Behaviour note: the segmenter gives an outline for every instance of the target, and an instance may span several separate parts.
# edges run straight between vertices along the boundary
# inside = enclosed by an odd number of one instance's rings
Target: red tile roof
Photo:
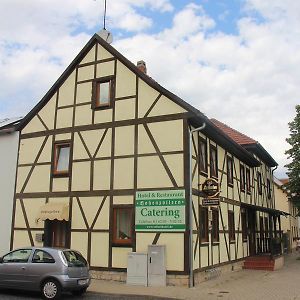
[[[253,139],[242,133],[217,120],[215,119],[210,119],[215,126],[216,126],[233,140],[237,143],[241,145],[246,145],[255,144],[258,142]]]

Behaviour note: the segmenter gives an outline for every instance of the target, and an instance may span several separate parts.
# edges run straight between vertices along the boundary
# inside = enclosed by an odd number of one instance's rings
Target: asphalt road
[[[152,296],[147,296],[127,295],[129,296],[123,295],[116,295],[100,294],[89,292],[88,292],[82,296],[76,297],[71,294],[63,294],[63,295],[61,299],[64,300],[72,299],[73,300],[93,300],[97,299],[102,300],[112,300],[110,299],[117,300],[152,300],[161,299],[163,298]],[[23,299],[28,300],[33,300],[42,299],[41,295],[39,293],[35,292],[28,292],[12,290],[0,290],[0,300],[19,300]]]

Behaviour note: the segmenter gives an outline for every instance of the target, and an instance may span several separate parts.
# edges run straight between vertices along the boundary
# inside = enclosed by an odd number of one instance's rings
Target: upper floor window
[[[271,184],[269,179],[267,179],[267,195],[268,199],[271,199]]]
[[[219,242],[219,213],[218,209],[212,209],[212,232],[211,237],[213,242]]]
[[[228,185],[233,185],[233,159],[231,157],[227,156],[227,181]]]
[[[67,142],[59,142],[54,144],[54,153],[53,170],[53,174],[59,176],[68,176],[69,174],[70,160],[70,143],[69,141]]]
[[[235,227],[234,212],[232,211],[228,211],[228,225],[229,235],[229,239],[230,241],[234,241],[235,239]]]
[[[199,138],[199,164],[200,172],[207,174],[207,143],[205,139]]]
[[[209,241],[208,234],[208,208],[206,207],[201,207],[200,210],[200,241],[203,242],[207,242]]]
[[[262,180],[261,173],[259,172],[257,172],[257,184],[258,192],[261,196],[262,192]]]
[[[245,169],[243,165],[240,165],[240,185],[241,191],[245,191]]]
[[[218,169],[217,152],[217,148],[211,145],[210,146],[210,176],[213,177],[218,177]]]
[[[105,77],[100,79],[96,79],[93,84],[93,91],[92,108],[97,109],[106,108],[110,106],[113,99],[114,93],[114,81],[113,77],[109,76],[110,77]]]
[[[116,245],[121,245],[127,246],[132,244],[132,236],[133,232],[132,228],[133,226],[133,211],[132,207],[123,205],[122,206],[118,206],[113,208],[113,244]]]
[[[250,173],[250,169],[248,168],[246,168],[246,188],[248,193],[251,193],[251,184]]]

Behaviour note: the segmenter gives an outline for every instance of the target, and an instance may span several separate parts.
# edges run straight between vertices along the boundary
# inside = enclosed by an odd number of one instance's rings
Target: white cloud
[[[214,31],[216,21],[209,17],[201,6],[191,3],[175,13],[172,26],[156,34],[146,34],[145,30],[153,25],[153,20],[141,13],[146,9],[169,13],[173,11],[172,1],[162,0],[155,1],[143,0],[116,0],[109,2],[108,20],[110,27],[139,32],[131,38],[120,38],[113,45],[134,62],[141,59],[146,61],[149,74],[162,85],[192,104],[210,117],[214,117],[258,140],[280,164],[279,177],[283,174],[283,166],[286,162],[284,152],[288,147],[285,140],[289,133],[287,124],[294,116],[294,106],[299,103],[300,54],[299,49],[300,12],[299,1],[289,0],[246,0],[245,12],[249,15],[239,20],[237,36]],[[25,1],[5,0],[0,2],[2,11],[0,33],[0,65],[3,83],[0,92],[0,118],[10,116],[23,114],[39,100],[89,38],[88,34],[79,29],[79,25],[89,28],[101,28],[101,1],[63,0]],[[259,22],[255,21],[257,13],[264,18]]]

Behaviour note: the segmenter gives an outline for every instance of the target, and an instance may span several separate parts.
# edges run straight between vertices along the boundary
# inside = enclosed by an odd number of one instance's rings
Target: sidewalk
[[[156,299],[162,297],[177,299],[196,300],[203,299],[214,300],[212,299],[234,300],[300,300],[300,260],[297,260],[298,254],[292,254],[285,257],[285,266],[280,270],[271,272],[269,271],[243,270],[222,275],[218,278],[210,280],[201,284],[194,288],[174,287],[150,287],[130,286],[123,283],[98,280],[93,280],[91,285],[88,291],[107,294],[126,295],[131,295],[133,300],[133,295],[142,295],[151,297],[144,297],[144,299]]]

